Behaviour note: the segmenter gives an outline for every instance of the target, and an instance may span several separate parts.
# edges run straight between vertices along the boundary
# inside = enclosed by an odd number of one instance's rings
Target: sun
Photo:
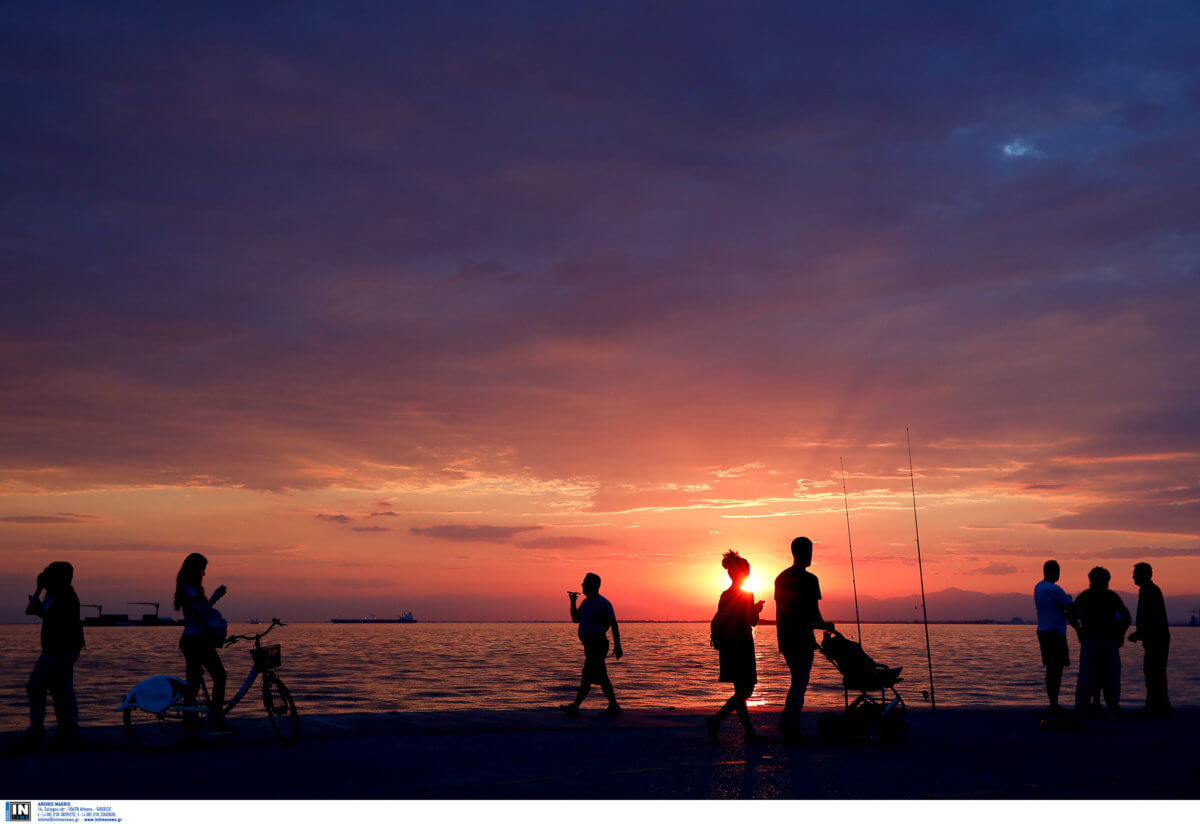
[[[769,585],[765,578],[758,572],[752,569],[747,579],[740,588],[744,591],[754,592],[759,599],[766,598]]]
[[[754,592],[756,600],[761,599],[770,600],[773,592],[773,577],[765,573],[752,568],[748,577],[741,587],[743,591]],[[709,571],[703,578],[712,582],[708,585],[709,591],[718,592],[728,588],[730,584],[730,580],[725,570],[719,568]]]

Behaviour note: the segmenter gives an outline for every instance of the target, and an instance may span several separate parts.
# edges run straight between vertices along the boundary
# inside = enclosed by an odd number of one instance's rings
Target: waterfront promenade
[[[304,715],[304,735],[295,747],[280,746],[261,717],[231,718],[240,733],[201,750],[150,754],[126,744],[120,726],[86,728],[84,749],[74,753],[0,754],[0,781],[5,795],[42,799],[243,798],[519,799],[540,798],[669,799],[747,798],[950,799],[1025,798],[1199,798],[1195,746],[1200,737],[1200,709],[1178,709],[1170,722],[1093,720],[1079,733],[1040,732],[1036,710],[910,710],[908,741],[887,745],[825,744],[785,748],[777,741],[747,748],[734,721],[726,723],[719,748],[709,744],[701,726],[701,711],[627,712],[616,720],[598,719],[593,711],[571,720],[552,710]],[[773,735],[776,713],[756,713],[759,729]],[[815,728],[816,714],[805,714],[806,729]],[[184,783],[184,776],[209,776],[198,782]]]

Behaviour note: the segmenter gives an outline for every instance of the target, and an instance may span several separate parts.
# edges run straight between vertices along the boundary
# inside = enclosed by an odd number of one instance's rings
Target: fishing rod
[[[850,521],[848,505],[848,495],[846,489],[846,484],[843,458],[839,457],[839,462],[841,467],[848,541],[850,557],[852,580],[852,584],[856,614],[857,640],[861,645],[861,624],[857,592],[853,551],[850,526]]]
[[[911,441],[908,427],[906,427],[906,442],[908,451],[910,474],[910,483],[912,494],[915,532],[921,593],[921,597],[927,653],[927,660],[929,669],[931,710],[936,711],[936,700],[935,696],[931,652],[923,575],[923,568],[921,556],[919,536],[919,528],[917,522],[917,508],[911,449]]]

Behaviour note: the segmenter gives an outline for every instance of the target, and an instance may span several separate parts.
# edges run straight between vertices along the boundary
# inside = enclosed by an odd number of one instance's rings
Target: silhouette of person
[[[1110,713],[1115,718],[1121,714],[1119,703],[1121,665],[1119,652],[1132,617],[1118,594],[1108,588],[1112,576],[1104,567],[1095,567],[1088,574],[1089,588],[1076,597],[1068,611],[1068,619],[1078,632],[1080,640],[1080,658],[1076,694],[1076,710],[1087,712],[1090,707],[1090,695],[1098,685]]]
[[[236,731],[222,718],[227,676],[217,650],[221,643],[209,629],[208,620],[215,604],[227,593],[225,585],[217,586],[210,599],[206,597],[202,582],[205,575],[208,562],[204,555],[192,553],[185,558],[177,575],[173,606],[184,614],[184,628],[179,644],[186,661],[186,680],[193,690],[199,691],[204,669],[208,671],[211,681],[209,731],[213,734],[230,734]],[[189,733],[194,735],[194,725],[190,725]]]
[[[718,650],[720,667],[719,682],[734,683],[734,693],[715,714],[705,719],[710,740],[715,744],[719,743],[718,728],[725,717],[735,711],[744,729],[747,743],[762,742],[767,739],[755,731],[746,704],[757,683],[757,674],[753,634],[753,628],[757,623],[765,601],[754,602],[753,594],[741,588],[749,576],[750,564],[734,550],[730,550],[723,556],[722,563],[731,580],[731,586],[720,595],[717,612],[711,623],[711,645]]]
[[[1042,662],[1046,669],[1045,682],[1049,703],[1049,709],[1053,712],[1062,711],[1059,701],[1063,669],[1070,664],[1066,633],[1068,624],[1067,611],[1072,604],[1072,599],[1057,583],[1060,577],[1060,566],[1056,560],[1047,560],[1043,566],[1044,579],[1035,585],[1033,592],[1038,621],[1036,632],[1041,652]]]
[[[578,625],[578,636],[584,648],[585,661],[577,694],[573,702],[560,707],[567,715],[575,717],[592,684],[598,684],[608,700],[608,706],[598,714],[602,717],[615,717],[621,713],[605,662],[609,648],[607,630],[611,628],[613,639],[613,656],[619,659],[623,654],[618,625],[613,607],[607,599],[599,594],[601,579],[599,575],[590,572],[585,575],[581,586],[585,598],[581,604],[576,603],[579,593],[569,591],[571,619]]]
[[[790,543],[794,564],[780,573],[775,580],[774,597],[776,604],[776,626],[779,650],[783,654],[791,675],[791,680],[779,726],[785,745],[803,743],[804,739],[799,730],[802,709],[817,645],[813,635],[814,628],[833,630],[835,625],[822,619],[819,607],[821,596],[818,578],[806,569],[812,564],[813,544],[808,537],[797,537]]]
[[[1140,588],[1136,610],[1136,631],[1130,634],[1128,639],[1131,643],[1141,641],[1144,651],[1144,673],[1147,693],[1143,714],[1150,717],[1169,718],[1171,708],[1167,691],[1166,670],[1170,639],[1164,598],[1159,587],[1152,582],[1152,566],[1142,561],[1133,567],[1133,581]]]
[[[40,641],[41,651],[27,683],[30,712],[30,725],[20,742],[30,749],[38,749],[45,741],[44,725],[47,692],[51,696],[54,704],[57,727],[51,746],[58,748],[71,748],[79,744],[77,697],[73,685],[73,668],[85,645],[80,614],[80,602],[72,585],[73,569],[71,563],[52,562],[37,576],[35,593],[29,597],[25,613],[42,618]]]

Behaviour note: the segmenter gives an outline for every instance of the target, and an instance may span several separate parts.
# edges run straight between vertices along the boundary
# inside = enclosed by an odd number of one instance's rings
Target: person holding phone
[[[715,744],[719,743],[718,728],[725,717],[735,712],[745,731],[747,743],[765,742],[766,738],[755,731],[748,711],[747,702],[757,683],[757,674],[753,632],[765,603],[754,599],[753,593],[742,589],[750,573],[750,563],[733,550],[729,550],[723,557],[722,565],[730,577],[731,586],[720,595],[717,612],[711,623],[711,644],[719,653],[719,681],[734,684],[734,693],[715,714],[705,719],[710,740]]]
[[[209,730],[211,734],[231,734],[236,731],[223,719],[223,712],[227,676],[217,650],[224,639],[224,632],[214,633],[210,627],[215,622],[224,623],[213,607],[228,591],[224,584],[217,587],[210,598],[206,598],[203,582],[208,562],[203,554],[193,553],[186,557],[177,575],[174,603],[175,608],[184,614],[184,629],[179,644],[186,661],[186,680],[194,689],[198,689],[205,669],[211,677],[211,704],[209,716]]]
[[[598,684],[609,702],[607,708],[600,713],[600,717],[615,717],[621,713],[605,662],[609,647],[607,632],[611,628],[613,639],[613,656],[619,660],[623,655],[618,624],[611,603],[599,593],[601,582],[600,576],[589,572],[584,578],[581,585],[585,598],[581,604],[576,604],[580,592],[568,591],[571,618],[578,626],[578,636],[584,648],[585,658],[580,684],[574,702],[559,707],[569,716],[575,717],[592,684]]]

